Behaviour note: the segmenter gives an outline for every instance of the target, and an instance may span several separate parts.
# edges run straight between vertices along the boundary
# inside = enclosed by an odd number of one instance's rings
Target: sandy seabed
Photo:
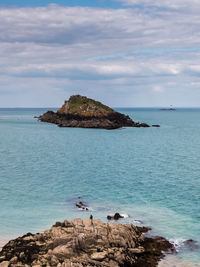
[[[159,264],[158,267],[200,267],[200,264],[196,263],[191,263],[182,259],[181,260],[178,256],[174,255],[170,255],[166,256]]]

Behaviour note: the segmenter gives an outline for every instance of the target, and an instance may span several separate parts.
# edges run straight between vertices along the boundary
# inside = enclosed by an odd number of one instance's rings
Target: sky
[[[200,107],[200,0],[194,0],[89,0],[53,0],[0,0],[0,108],[9,107],[59,107],[70,95],[79,94],[93,98],[113,107],[167,107],[171,105],[178,107]]]

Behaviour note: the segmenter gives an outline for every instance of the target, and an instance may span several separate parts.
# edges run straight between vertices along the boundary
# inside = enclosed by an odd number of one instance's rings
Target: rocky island
[[[170,252],[174,251],[172,244],[162,237],[148,237],[143,234],[149,230],[149,228],[135,226],[131,224],[119,224],[115,222],[104,223],[99,220],[82,220],[78,218],[71,221],[58,222],[43,233],[32,234],[30,233],[11,241],[5,245],[0,253],[0,267],[18,267],[22,266],[29,267],[42,267],[52,266],[59,267],[90,267],[94,266],[98,267],[155,267],[166,252]]]
[[[115,129],[123,127],[149,127],[149,125],[145,123],[134,122],[129,116],[122,114],[99,102],[84,96],[76,95],[72,95],[67,102],[65,101],[64,105],[55,112],[49,111],[40,116],[39,120],[43,122],[54,123],[61,127],[69,127],[90,128]]]

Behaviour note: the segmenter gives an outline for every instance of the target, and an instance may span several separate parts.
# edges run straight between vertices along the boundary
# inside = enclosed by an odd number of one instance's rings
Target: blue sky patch
[[[55,4],[63,6],[84,6],[95,7],[114,8],[120,8],[121,6],[120,2],[119,2],[108,0],[69,0],[65,1],[57,0],[52,1],[52,0],[8,0],[0,0],[0,6],[15,6],[22,7],[33,6],[31,7],[40,6],[45,6],[51,4]]]

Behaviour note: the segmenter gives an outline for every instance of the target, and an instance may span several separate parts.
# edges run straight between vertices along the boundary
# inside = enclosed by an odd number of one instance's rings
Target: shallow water
[[[39,122],[32,117],[44,113],[45,109],[0,109],[0,239],[2,244],[9,239],[25,233],[41,231],[52,225],[55,221],[77,217],[88,218],[92,212],[95,217],[106,221],[106,216],[117,211],[130,216],[121,222],[142,223],[153,227],[153,234],[160,234],[176,243],[181,260],[196,264],[200,262],[200,250],[191,251],[183,247],[184,240],[192,238],[200,243],[200,109],[179,109],[175,111],[161,111],[157,109],[120,109],[118,110],[129,115],[135,120],[152,124],[160,124],[161,128],[128,128],[115,130],[60,128],[55,125]],[[88,212],[83,212],[76,209],[74,204],[79,200],[78,196],[87,203],[92,210]]]
[[[179,256],[169,255],[170,256],[166,256],[165,259],[164,259],[159,263],[158,267],[200,267],[200,264],[196,263],[192,263],[191,261],[185,260],[180,258]]]

